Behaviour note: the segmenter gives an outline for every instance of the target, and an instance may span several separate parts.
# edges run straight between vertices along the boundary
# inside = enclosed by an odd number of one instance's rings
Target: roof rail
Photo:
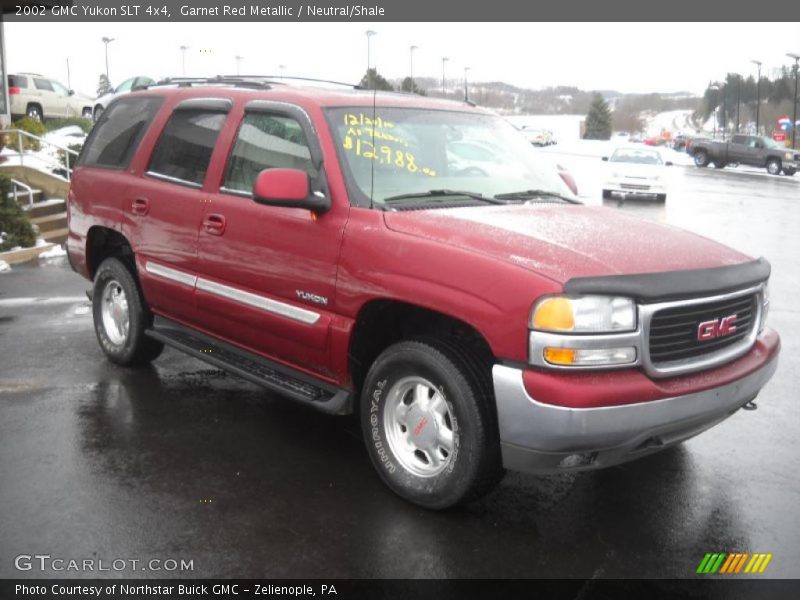
[[[241,77],[249,80],[266,81],[278,84],[284,83],[283,80],[300,81],[319,83],[325,83],[348,87],[355,89],[366,89],[362,85],[332,80],[297,76],[275,75],[244,75],[240,76],[222,76],[225,77]]]
[[[171,77],[165,78],[153,84],[137,86],[133,90],[141,90],[164,86],[176,85],[179,87],[190,87],[193,85],[205,85],[218,84],[261,89],[270,89],[273,82],[248,77],[232,76],[218,76],[212,77]]]

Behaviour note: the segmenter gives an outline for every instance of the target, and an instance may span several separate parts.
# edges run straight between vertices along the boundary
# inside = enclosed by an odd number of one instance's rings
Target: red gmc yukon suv
[[[600,468],[637,458],[681,442],[717,424],[754,399],[776,369],[780,338],[766,326],[770,264],[693,234],[576,201],[554,167],[545,164],[523,136],[500,117],[470,105],[405,95],[294,86],[262,79],[221,78],[211,82],[174,81],[114,99],[91,132],[76,166],[69,196],[69,258],[74,269],[93,282],[93,316],[99,345],[111,361],[131,366],[153,361],[167,344],[302,403],[332,414],[359,413],[368,454],[385,483],[402,497],[428,508],[444,508],[486,493],[508,468],[537,474]]]

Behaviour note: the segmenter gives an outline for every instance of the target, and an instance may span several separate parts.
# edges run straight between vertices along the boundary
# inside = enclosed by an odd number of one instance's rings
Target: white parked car
[[[615,150],[610,157],[603,157],[609,164],[608,176],[603,186],[602,196],[607,199],[615,195],[628,196],[641,196],[654,198],[659,201],[666,201],[668,186],[668,173],[665,168],[673,164],[669,161],[665,161],[659,150],[640,146],[635,147],[620,147]]]
[[[37,74],[30,73],[8,74],[8,90],[10,105],[10,111],[12,119],[16,119],[26,116],[39,120],[54,118],[63,118],[81,116],[90,117],[92,112],[92,100],[87,97],[77,94],[56,80]]]
[[[128,93],[139,87],[152,85],[156,83],[152,78],[141,76],[137,76],[128,79],[123,82],[112,91],[105,94],[96,99],[93,109],[93,118],[96,122],[102,113],[113,99],[122,94]]]

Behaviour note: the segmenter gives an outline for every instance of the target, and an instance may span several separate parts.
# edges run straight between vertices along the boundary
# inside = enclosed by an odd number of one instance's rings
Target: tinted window
[[[79,164],[124,168],[128,166],[144,134],[163,101],[161,97],[141,97],[139,98],[127,98],[111,103],[91,132],[80,158]]]
[[[313,178],[317,174],[312,162],[306,137],[299,123],[291,117],[256,112],[246,114],[239,130],[228,164],[224,185],[225,189],[250,192],[257,175],[263,170],[269,168],[292,168],[304,170]]]
[[[33,78],[34,83],[36,88],[40,90],[49,91],[53,91],[53,88],[51,84],[48,80],[44,79],[37,78]]]
[[[149,172],[166,176],[190,183],[201,185],[208,167],[215,143],[227,115],[223,113],[204,110],[184,110],[176,110],[170,118],[157,144],[150,162]]]
[[[15,75],[8,75],[8,83],[9,87],[27,88],[28,84],[28,80],[27,77]]]
[[[747,136],[735,135],[732,139],[732,143],[737,144],[746,144],[747,140]]]

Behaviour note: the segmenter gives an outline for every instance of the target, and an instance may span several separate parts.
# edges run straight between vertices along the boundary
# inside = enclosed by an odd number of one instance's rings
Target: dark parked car
[[[692,146],[690,152],[694,158],[695,164],[699,167],[706,167],[712,162],[716,168],[723,168],[730,164],[740,164],[766,168],[770,174],[777,175],[782,172],[788,175],[794,175],[800,166],[800,153],[784,146],[767,137],[762,136],[738,135],[733,136],[730,142],[705,140],[695,142]]]

